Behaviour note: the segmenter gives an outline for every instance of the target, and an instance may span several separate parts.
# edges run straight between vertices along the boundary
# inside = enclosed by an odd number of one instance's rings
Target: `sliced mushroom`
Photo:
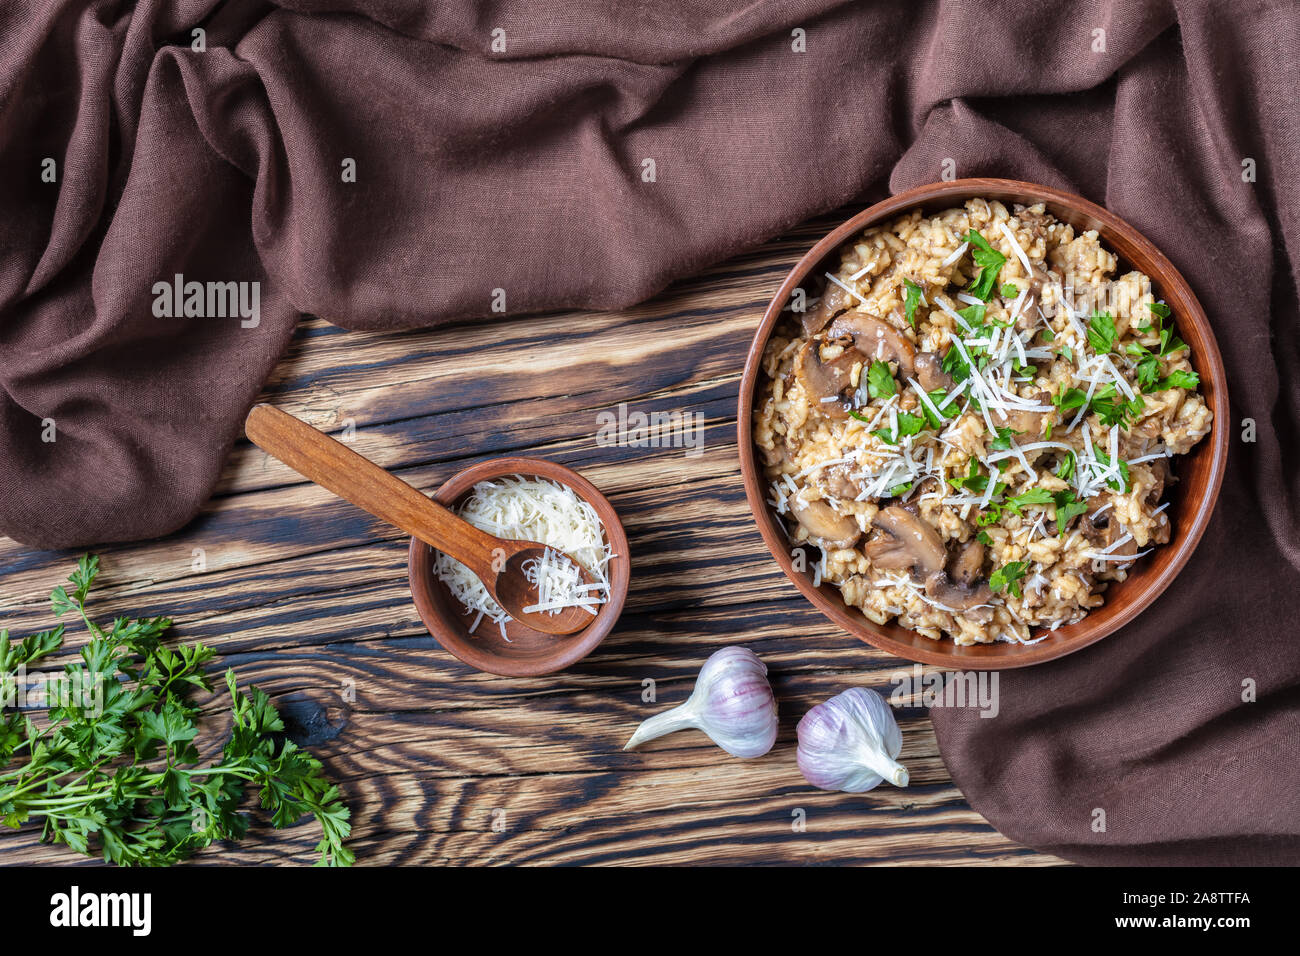
[[[1177,480],[1173,475],[1167,458],[1159,458],[1152,461],[1150,466],[1154,477],[1154,482],[1143,500],[1147,507],[1154,507],[1158,506],[1166,486]]]
[[[805,344],[796,357],[795,374],[816,409],[833,418],[845,418],[848,414],[843,406],[853,388],[851,376],[853,366],[862,360],[856,350],[848,349],[831,361],[823,362],[820,355],[820,341],[811,340]]]
[[[1130,435],[1135,438],[1153,440],[1159,437],[1164,429],[1165,423],[1163,414],[1156,413],[1149,415],[1130,428]]]
[[[828,339],[851,337],[858,352],[870,359],[884,359],[897,363],[900,373],[906,376],[914,375],[915,347],[903,334],[883,320],[868,313],[855,311],[842,315],[833,322],[827,332]]]
[[[979,576],[982,569],[985,556],[985,545],[976,537],[972,537],[960,550],[950,564],[948,572],[952,580],[963,587],[970,587]]]
[[[1017,317],[1016,328],[1023,331],[1033,327],[1039,321],[1038,311],[1043,287],[1049,280],[1051,276],[1036,265],[1032,271],[1028,285],[1029,291]]]
[[[879,533],[866,543],[864,550],[875,566],[884,569],[909,569],[920,581],[943,569],[946,557],[944,545],[938,534],[930,524],[900,505],[892,505],[876,513],[872,523]]]
[[[1079,529],[1086,540],[1101,552],[1110,549],[1113,544],[1122,537],[1124,533],[1120,522],[1112,520],[1113,509],[1107,509],[1098,513],[1101,507],[1099,498],[1093,498],[1089,503],[1088,509],[1081,518]],[[1136,541],[1130,538],[1125,544],[1107,553],[1124,556],[1130,556],[1137,553]]]
[[[1043,437],[1048,423],[1056,414],[1055,410],[1037,412],[1022,409],[1006,410],[1006,426],[1017,434],[1017,443],[1035,441]],[[1039,391],[1035,398],[1037,404],[1051,406],[1051,393],[1047,391]],[[995,419],[995,425],[1000,419],[999,415]]]
[[[954,383],[950,376],[942,370],[942,358],[935,352],[922,351],[916,355],[914,364],[916,377],[920,385],[928,392],[940,390],[948,391],[953,387]]]
[[[906,494],[907,500],[899,505],[919,517],[920,501],[923,496],[934,492],[938,486],[938,479],[934,476],[929,476],[924,479]]]
[[[855,499],[864,490],[861,481],[853,477],[852,473],[849,467],[845,465],[838,465],[822,469],[819,476],[819,482],[829,494],[836,498],[848,500]]]
[[[852,306],[852,296],[838,285],[827,280],[826,287],[816,306],[802,315],[802,323],[806,335],[811,336],[820,332],[835,316]]]
[[[981,579],[986,547],[976,538],[972,538],[960,547],[956,554],[949,562],[946,570],[932,574],[926,579],[925,588],[927,595],[944,606],[963,612],[969,611],[990,601],[992,594],[986,580]]]
[[[851,516],[837,513],[831,506],[822,500],[806,501],[799,495],[794,495],[790,500],[791,512],[813,542],[827,549],[840,549],[852,547],[862,535],[856,520]]]
[[[970,611],[978,606],[988,604],[992,597],[992,593],[986,581],[981,581],[976,585],[965,586],[953,581],[946,573],[938,572],[926,578],[925,591],[930,598],[947,607],[962,612]]]

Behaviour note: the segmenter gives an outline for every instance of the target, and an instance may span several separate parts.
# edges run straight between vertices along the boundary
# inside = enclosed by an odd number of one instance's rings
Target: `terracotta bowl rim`
[[[901,658],[940,667],[980,670],[1010,669],[1046,662],[1078,651],[1118,631],[1149,606],[1163,592],[1186,564],[1208,525],[1220,492],[1226,462],[1230,419],[1226,374],[1210,321],[1182,274],[1140,231],[1110,211],[1079,196],[1053,187],[1007,179],[975,178],[928,184],[901,192],[863,210],[820,239],[789,272],[769,304],[747,354],[738,401],[738,451],[749,508],[769,551],[798,590],[829,619],[862,641]],[[1086,221],[1101,232],[1101,239],[1125,264],[1133,265],[1115,245],[1126,245],[1152,258],[1153,267],[1146,270],[1159,297],[1175,305],[1175,320],[1184,338],[1188,324],[1195,327],[1202,344],[1194,347],[1191,362],[1202,378],[1201,392],[1214,415],[1213,430],[1181,462],[1211,456],[1208,477],[1197,486],[1189,483],[1181,494],[1197,496],[1191,518],[1174,529],[1174,539],[1160,548],[1172,549],[1172,556],[1153,580],[1145,580],[1141,592],[1125,593],[1122,585],[1112,585],[1106,592],[1107,604],[1117,600],[1119,609],[1106,620],[1098,620],[1101,607],[1076,624],[1063,627],[1038,643],[956,646],[947,638],[936,641],[894,625],[878,627],[856,609],[848,607],[831,584],[813,589],[811,575],[794,570],[787,534],[770,506],[752,438],[753,399],[760,376],[763,351],[792,291],[852,235],[919,206],[933,211],[945,204],[961,205],[966,199],[983,197],[1028,205],[1040,201]],[[911,642],[892,635],[889,629],[911,635]]]
[[[479,481],[516,474],[555,480],[573,489],[579,496],[593,505],[602,521],[608,541],[615,556],[611,563],[610,598],[590,625],[574,635],[552,638],[556,643],[555,653],[533,659],[516,659],[497,654],[462,629],[448,627],[433,598],[434,589],[440,587],[432,572],[433,548],[416,538],[411,538],[408,554],[408,580],[414,604],[427,630],[444,649],[463,662],[486,673],[510,677],[530,677],[559,672],[588,656],[606,637],[618,621],[629,592],[630,559],[627,535],[615,508],[595,485],[573,469],[544,459],[513,456],[482,461],[453,474],[430,496],[439,503],[450,508]]]

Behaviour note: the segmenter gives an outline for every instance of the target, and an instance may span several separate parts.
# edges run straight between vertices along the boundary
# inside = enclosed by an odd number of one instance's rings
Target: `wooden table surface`
[[[632,589],[619,625],[591,656],[567,672],[543,678],[509,679],[477,673],[444,652],[420,625],[406,583],[407,539],[241,441],[233,451],[215,495],[195,523],[163,540],[101,549],[103,568],[92,609],[97,616],[164,614],[176,618],[175,638],[200,639],[220,652],[213,672],[234,665],[242,684],[257,683],[271,694],[297,738],[322,759],[350,802],[357,864],[790,864],[1061,863],[1007,840],[971,809],[949,778],[924,709],[899,711],[911,787],[853,795],[821,792],[805,784],[795,764],[795,723],[811,706],[855,684],[889,691],[889,675],[906,664],[852,639],[821,617],[783,577],[752,523],[740,479],[735,436],[736,400],[743,357],[769,297],[801,254],[850,210],[816,220],[623,312],[554,314],[398,334],[348,333],[315,319],[305,320],[262,397],[328,431],[346,431],[355,450],[429,491],[458,469],[488,457],[517,454],[545,457],[578,469],[606,493],[622,516],[632,547]],[[755,761],[730,758],[697,732],[675,733],[627,754],[620,748],[641,719],[684,700],[705,657],[726,644],[746,644],[766,661],[780,707],[781,733],[773,752]],[[76,553],[35,552],[0,538],[0,622],[21,636],[53,622],[46,596],[71,568]],[[690,457],[680,448],[601,447],[598,414],[625,402],[630,410],[703,414],[704,453]],[[318,833],[313,823],[275,832],[255,812],[253,830],[243,844],[208,848],[196,863],[310,863]],[[82,857],[38,842],[38,827],[0,833],[0,863],[76,863]],[[641,701],[645,680],[655,681],[658,703]],[[214,716],[209,745],[219,745],[225,729]]]

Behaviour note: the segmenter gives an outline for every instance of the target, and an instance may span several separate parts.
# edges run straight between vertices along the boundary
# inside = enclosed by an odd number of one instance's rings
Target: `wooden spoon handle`
[[[500,547],[500,540],[474,527],[410,485],[300,419],[266,404],[254,405],[245,422],[247,438],[309,480],[465,564],[492,589],[496,571],[492,569],[493,549]]]

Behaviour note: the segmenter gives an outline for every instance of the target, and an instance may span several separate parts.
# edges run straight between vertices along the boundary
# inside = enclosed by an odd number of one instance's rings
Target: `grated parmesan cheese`
[[[579,607],[595,615],[597,606],[609,600],[608,566],[613,556],[595,508],[562,483],[517,475],[477,483],[456,513],[476,528],[504,538],[535,541],[547,546],[541,558],[526,560],[523,569],[530,583],[538,588],[538,603],[524,609],[530,613],[539,611],[554,614],[568,607]],[[474,627],[485,617],[495,623],[506,640],[505,624],[512,619],[491,597],[482,582],[459,561],[435,551],[434,572],[469,614],[477,612]],[[585,585],[574,560],[594,579]]]

